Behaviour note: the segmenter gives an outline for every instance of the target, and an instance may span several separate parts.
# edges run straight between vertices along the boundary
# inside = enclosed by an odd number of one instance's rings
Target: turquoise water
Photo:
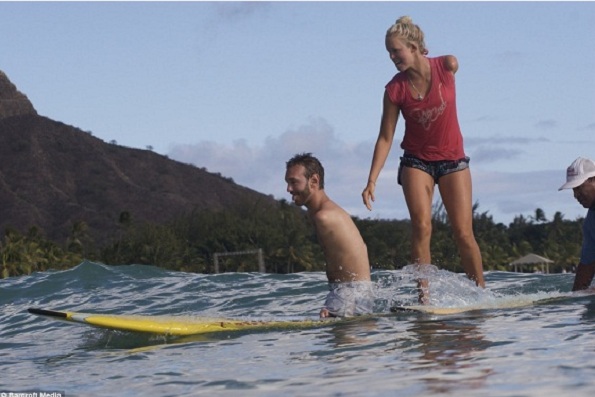
[[[67,271],[37,273],[30,276],[0,280],[0,393],[29,391],[60,392],[68,396],[391,396],[589,396],[595,394],[595,341],[595,297],[581,296],[532,305],[530,301],[567,295],[572,283],[573,274],[548,275],[487,272],[487,290],[479,290],[460,275],[438,270],[429,275],[432,291],[432,303],[447,306],[486,304],[497,309],[442,316],[409,313],[334,324],[326,327],[288,331],[244,332],[199,337],[173,338],[103,330],[49,320],[28,314],[27,307],[111,313],[190,315],[268,320],[315,318],[327,291],[324,273],[279,275],[252,273],[208,275],[171,272],[149,266],[107,266],[87,262]],[[376,311],[387,314],[392,304],[415,303],[414,274],[409,268],[399,271],[374,271],[378,297]],[[497,310],[498,306],[520,303],[527,306]]]

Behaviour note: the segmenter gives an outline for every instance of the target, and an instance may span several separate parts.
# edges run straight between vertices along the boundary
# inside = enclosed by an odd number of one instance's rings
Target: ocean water
[[[44,393],[71,396],[381,396],[592,396],[595,392],[595,296],[581,295],[568,297],[573,274],[527,274],[504,272],[486,272],[487,289],[481,291],[461,275],[438,270],[429,273],[432,304],[444,306],[483,305],[492,309],[449,315],[433,315],[409,313],[386,315],[393,304],[415,304],[414,271],[409,268],[397,271],[373,271],[373,279],[377,287],[376,312],[386,314],[351,322],[335,322],[329,326],[298,330],[256,331],[178,338],[105,330],[50,320],[29,314],[26,308],[33,307],[70,311],[156,315],[189,315],[266,320],[315,319],[327,292],[325,274],[317,272],[284,275],[249,273],[207,275],[172,272],[150,266],[107,266],[86,261],[73,269],[0,280],[0,393]],[[525,306],[503,309],[517,303]],[[558,298],[545,303],[538,300]]]

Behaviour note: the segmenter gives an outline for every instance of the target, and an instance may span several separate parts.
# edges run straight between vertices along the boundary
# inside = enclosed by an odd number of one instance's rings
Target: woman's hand
[[[363,202],[367,209],[371,211],[372,209],[371,202],[375,202],[374,190],[375,192],[375,182],[371,180],[369,180],[367,185],[363,192],[362,193]]]

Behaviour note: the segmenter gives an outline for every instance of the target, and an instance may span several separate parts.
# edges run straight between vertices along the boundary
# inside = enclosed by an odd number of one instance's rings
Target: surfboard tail
[[[29,307],[28,312],[32,314],[42,316],[51,317],[55,318],[60,319],[60,318],[67,319],[68,315],[68,313],[64,312],[43,309],[37,308],[30,308]]]

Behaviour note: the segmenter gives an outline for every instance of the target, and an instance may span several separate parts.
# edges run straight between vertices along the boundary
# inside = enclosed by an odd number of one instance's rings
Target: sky
[[[379,127],[384,86],[397,72],[384,47],[384,34],[399,16],[408,15],[424,30],[429,56],[452,54],[458,58],[457,108],[473,182],[473,201],[496,222],[507,224],[520,215],[530,219],[539,207],[550,221],[558,211],[568,220],[586,215],[569,190],[559,192],[568,166],[577,156],[595,158],[595,2],[356,2],[0,2],[0,69],[29,98],[40,115],[80,128],[105,141],[129,147],[149,150],[233,179],[237,183],[276,198],[291,200],[284,181],[285,162],[296,153],[311,152],[325,165],[325,189],[330,197],[355,217],[377,219],[409,219],[409,215],[396,177],[403,133],[403,119],[398,124],[393,147],[378,180],[373,211],[365,209],[360,195],[366,184]]]

